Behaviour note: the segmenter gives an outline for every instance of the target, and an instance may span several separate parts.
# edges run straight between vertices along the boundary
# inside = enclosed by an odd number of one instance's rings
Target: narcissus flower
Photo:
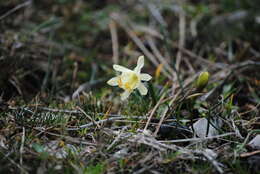
[[[138,89],[141,94],[142,95],[146,95],[148,91],[144,84],[143,85],[142,81],[147,81],[151,80],[152,77],[148,74],[144,73],[141,73],[141,70],[144,65],[144,56],[141,56],[138,58],[137,65],[134,70],[131,70],[125,67],[118,65],[113,65],[113,69],[122,73],[118,76],[110,79],[107,83],[108,84],[112,86],[118,86],[123,89],[125,90],[121,95],[121,99],[123,100],[127,99],[134,89]]]

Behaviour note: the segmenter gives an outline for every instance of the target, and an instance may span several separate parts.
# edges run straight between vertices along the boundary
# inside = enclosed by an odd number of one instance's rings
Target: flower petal
[[[120,65],[114,64],[113,67],[114,70],[121,72],[129,72],[132,71],[127,68]]]
[[[148,74],[144,73],[143,72],[140,76],[140,79],[143,81],[148,81],[152,79],[152,76]]]
[[[108,84],[112,86],[117,86],[118,85],[119,77],[115,77],[111,78],[111,79],[107,81],[107,85]]]
[[[139,56],[137,63],[137,65],[135,69],[133,70],[137,73],[140,73],[142,68],[144,65],[144,56]]]
[[[146,95],[148,91],[148,90],[144,85],[143,83],[140,83],[137,89],[138,89],[141,94],[142,95]]]
[[[121,95],[121,100],[126,100],[129,96],[131,93],[132,92],[125,90],[127,91],[124,91]]]

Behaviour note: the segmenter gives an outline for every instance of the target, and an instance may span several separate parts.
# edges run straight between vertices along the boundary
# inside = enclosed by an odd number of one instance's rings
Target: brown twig
[[[111,20],[109,24],[110,31],[111,35],[112,44],[113,56],[113,60],[114,64],[118,64],[119,58],[119,48],[118,39],[117,28],[116,24],[114,20]]]
[[[89,120],[90,118],[90,122],[91,120],[99,129],[100,127],[100,125],[93,119],[82,109],[78,106],[77,105],[77,109],[83,113]]]
[[[112,15],[111,13],[111,18],[115,20],[126,32],[133,41],[142,51],[147,58],[157,67],[159,64],[159,63],[156,59],[154,55],[146,48],[142,42],[135,33],[130,27],[127,23],[128,22],[129,24],[129,22],[125,16],[124,20],[118,13],[113,13]],[[171,75],[165,71],[165,69],[162,70],[162,71],[167,78],[172,79]]]
[[[160,105],[162,102],[164,98],[166,93],[163,93],[163,94],[160,98],[156,105],[154,107],[151,113],[150,114],[150,115],[145,126],[144,131],[147,130],[148,127],[154,114],[156,110]]]
[[[1,16],[0,15],[0,20],[2,20],[16,11],[31,4],[32,2],[32,0],[29,0],[23,3],[18,5],[4,14]]]
[[[150,36],[146,36],[146,40],[147,38],[148,43],[152,50],[154,54],[158,59],[165,67],[165,69],[167,69],[171,74],[175,74],[173,70],[168,62],[165,57],[163,57],[159,50],[157,48],[154,42],[154,39]]]
[[[185,15],[183,11],[180,11],[179,16],[179,42],[178,44],[179,48],[184,48],[185,44],[185,37],[186,29],[185,31],[186,26],[186,22]],[[180,65],[182,58],[182,52],[179,50],[177,54],[176,63],[176,67],[177,71],[179,71]]]
[[[24,148],[25,134],[25,129],[23,126],[22,131],[22,136],[20,150],[20,165],[23,166],[23,154]]]
[[[227,133],[219,135],[207,137],[199,138],[188,138],[184,139],[170,140],[158,141],[160,142],[169,143],[173,143],[188,142],[193,142],[191,141],[199,142],[208,140],[212,139],[219,138],[232,135],[236,135],[236,133],[232,132],[228,133]]]
[[[169,107],[167,107],[164,111],[158,125],[157,126],[155,131],[153,135],[156,137],[162,124],[165,119],[167,113],[169,109]],[[169,103],[169,106],[171,106],[175,100],[177,96],[176,95],[174,99],[173,97]]]

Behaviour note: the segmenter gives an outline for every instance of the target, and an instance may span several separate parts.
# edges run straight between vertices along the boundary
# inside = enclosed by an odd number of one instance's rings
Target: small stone
[[[193,124],[194,132],[197,136],[201,138],[205,138],[207,136],[209,137],[214,136],[219,134],[218,130],[215,128],[220,128],[222,125],[222,121],[219,119],[215,119],[210,121],[208,133],[208,135],[206,135],[207,133],[208,120],[206,118],[202,118],[200,119]],[[214,124],[214,127],[211,125],[212,124]]]
[[[128,149],[126,148],[124,148],[114,153],[113,157],[119,159],[123,158],[128,155]]]
[[[251,148],[259,150],[260,148],[260,135],[256,135],[248,144]]]

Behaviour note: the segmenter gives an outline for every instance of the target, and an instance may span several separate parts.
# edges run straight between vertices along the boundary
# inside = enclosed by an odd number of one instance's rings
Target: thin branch
[[[152,50],[155,55],[162,64],[166,66],[164,67],[172,74],[174,74],[174,72],[170,66],[170,65],[167,61],[165,57],[163,57],[159,50],[157,48],[154,42],[154,39],[150,36],[146,36],[146,38],[148,42],[148,43]]]
[[[204,141],[212,139],[219,138],[232,135],[236,135],[236,133],[232,132],[228,133],[227,133],[219,135],[207,137],[199,138],[190,138],[182,139],[172,140],[160,141],[158,142],[173,143],[188,142],[196,141],[197,142]]]
[[[179,14],[179,44],[178,42],[179,48],[184,48],[185,46],[185,37],[186,29],[185,31],[186,25],[186,20],[184,12],[181,9],[181,12]],[[182,52],[179,50],[177,54],[176,64],[176,68],[178,72],[179,71],[180,65],[182,58]]]
[[[76,128],[67,128],[68,131],[72,131],[79,130],[84,128],[88,128],[94,125],[94,124],[92,121],[91,123],[85,124],[80,126]],[[122,117],[113,117],[111,118],[111,117],[103,120],[97,121],[94,123],[97,124],[97,125],[105,123],[110,121],[122,119]]]
[[[30,5],[32,2],[32,0],[29,0],[23,3],[18,5],[4,14],[1,16],[0,15],[0,20],[2,20],[16,11],[20,9]]]
[[[100,127],[100,125],[93,119],[82,109],[78,106],[77,105],[77,109],[79,109],[89,120],[90,118],[90,122],[91,120],[99,129]]]
[[[24,148],[25,134],[25,129],[23,126],[22,131],[22,136],[20,150],[20,165],[23,166],[23,152]]]
[[[146,48],[142,42],[135,33],[128,25],[126,22],[130,23],[127,21],[126,17],[124,18],[119,15],[120,14],[114,13],[112,15],[111,13],[111,18],[115,20],[125,31],[133,41],[140,49],[147,58],[156,66],[160,65],[159,64],[159,63],[156,59],[154,55]],[[172,79],[171,75],[164,69],[162,71],[167,78]]]
[[[119,48],[118,39],[117,28],[116,24],[114,20],[111,20],[109,24],[110,31],[111,35],[112,44],[113,56],[113,62],[114,64],[118,64],[119,58]]]
[[[145,126],[144,131],[147,130],[148,127],[150,122],[151,122],[151,120],[156,110],[160,105],[162,102],[164,98],[166,93],[162,93],[164,94],[162,95],[157,103],[153,109],[149,117]]]
[[[165,118],[167,113],[168,113],[169,107],[165,108],[165,109],[159,122],[158,127],[157,125],[156,129],[154,133],[155,138],[156,137],[158,132],[159,132],[159,130]],[[168,106],[171,106],[175,100],[177,96],[174,98],[170,100],[172,101],[170,101]]]

